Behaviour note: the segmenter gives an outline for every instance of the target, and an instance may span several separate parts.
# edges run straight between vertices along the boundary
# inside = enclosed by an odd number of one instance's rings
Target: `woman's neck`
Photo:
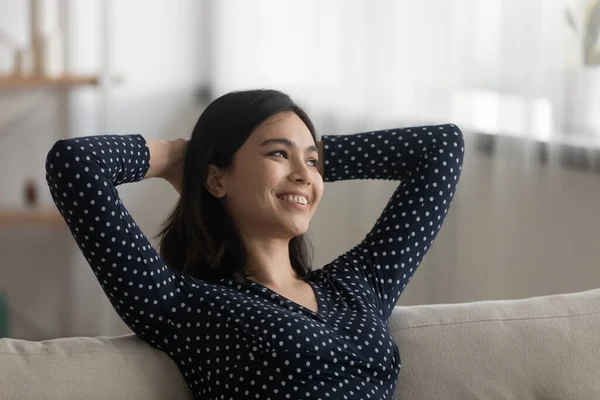
[[[261,284],[270,287],[279,287],[281,288],[293,286],[298,283],[299,280],[296,273],[291,264],[289,255],[288,244],[271,245],[254,243],[254,245],[248,248],[247,257],[247,261],[244,270],[248,278]]]

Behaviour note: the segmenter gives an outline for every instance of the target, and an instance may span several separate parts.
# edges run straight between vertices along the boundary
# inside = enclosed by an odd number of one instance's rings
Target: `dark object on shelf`
[[[203,84],[197,89],[196,94],[196,96],[198,100],[199,101],[203,104],[207,104],[214,100],[214,94],[212,88],[209,84]]]
[[[27,206],[32,207],[37,206],[38,202],[38,192],[37,188],[33,179],[29,179],[26,181],[24,193],[25,201],[25,202]]]

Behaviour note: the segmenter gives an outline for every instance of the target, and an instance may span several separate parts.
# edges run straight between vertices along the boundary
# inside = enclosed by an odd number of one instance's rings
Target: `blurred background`
[[[599,1],[579,0],[143,0],[0,0],[0,335],[31,340],[70,336],[116,335],[129,332],[113,310],[51,200],[44,178],[45,154],[59,138],[110,133],[139,133],[149,138],[188,137],[198,117],[210,101],[229,91],[262,87],[281,89],[291,95],[312,117],[320,134],[345,134],[422,124],[455,123],[462,128],[466,143],[466,158],[456,197],[440,234],[398,304],[404,305],[512,299],[600,288],[600,13]],[[376,220],[396,186],[397,182],[353,181],[326,185],[326,193],[309,231],[315,250],[315,269],[360,241]],[[175,203],[177,194],[162,180],[119,186],[121,197],[146,234],[152,238]]]

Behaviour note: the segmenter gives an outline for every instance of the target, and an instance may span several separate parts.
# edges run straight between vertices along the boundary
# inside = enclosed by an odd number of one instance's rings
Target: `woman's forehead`
[[[266,140],[271,139],[287,139],[301,147],[305,147],[305,145],[314,144],[314,141],[310,131],[303,121],[294,113],[284,113],[288,115],[281,113],[273,116],[266,120],[256,128],[249,139],[252,139],[255,143],[259,145]]]

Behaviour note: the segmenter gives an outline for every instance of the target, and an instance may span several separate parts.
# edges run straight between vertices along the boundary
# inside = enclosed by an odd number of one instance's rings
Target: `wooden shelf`
[[[48,207],[47,208],[31,209],[32,210],[22,209],[14,209],[0,208],[0,229],[10,228],[29,227],[56,227],[67,226],[57,209]]]
[[[83,86],[93,86],[98,85],[98,76],[75,76],[49,77],[40,77],[32,76],[28,77],[16,76],[0,76],[0,87],[30,88],[49,87],[60,87]]]

